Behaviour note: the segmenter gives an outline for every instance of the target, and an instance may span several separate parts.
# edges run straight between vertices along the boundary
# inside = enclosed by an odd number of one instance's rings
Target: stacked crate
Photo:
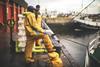
[[[16,51],[19,52],[23,52],[25,50],[26,40],[26,36],[24,24],[24,16],[20,14],[17,16],[19,17],[18,26],[18,39],[16,49],[17,47]]]

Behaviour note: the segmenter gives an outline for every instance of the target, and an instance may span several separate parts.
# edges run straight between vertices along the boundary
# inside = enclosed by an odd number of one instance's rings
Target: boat
[[[99,39],[100,41],[100,36],[97,36],[97,37],[90,41],[88,48],[87,46],[86,54],[85,63],[85,67],[100,67],[100,43]],[[100,34],[100,31],[99,32]]]
[[[100,14],[90,14],[84,17],[78,17],[74,18],[74,22],[81,27],[82,27],[90,29],[99,29],[100,27],[100,22],[99,17],[100,19]]]

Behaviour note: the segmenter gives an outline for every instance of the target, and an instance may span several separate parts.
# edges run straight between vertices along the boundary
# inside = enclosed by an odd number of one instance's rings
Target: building
[[[27,6],[27,3],[23,0],[0,0],[0,16],[1,14],[0,19],[0,24],[3,24],[5,27],[6,31],[9,31],[7,25],[10,19],[11,20],[13,18],[15,22],[14,31],[17,31],[17,27],[18,23],[17,25],[18,18],[18,14],[19,14],[25,11]]]

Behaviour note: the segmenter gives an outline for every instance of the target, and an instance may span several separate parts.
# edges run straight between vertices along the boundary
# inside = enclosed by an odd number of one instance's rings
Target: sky
[[[73,11],[80,11],[82,9],[92,1],[93,0],[25,0],[28,4],[29,5],[33,5],[34,6],[38,4],[42,5],[41,6],[41,11],[45,10],[46,9],[49,11],[56,11],[63,12],[67,13]],[[100,0],[96,0],[96,1],[100,1]],[[99,4],[99,6],[100,6],[100,5]]]

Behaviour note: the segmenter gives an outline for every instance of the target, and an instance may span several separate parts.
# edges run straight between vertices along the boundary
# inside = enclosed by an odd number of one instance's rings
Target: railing
[[[100,44],[100,35],[99,35],[89,43],[88,51],[91,53],[92,51],[93,50],[97,48],[98,44]]]
[[[95,58],[94,57],[93,54],[95,50],[98,46],[100,43],[100,33],[99,35],[100,32],[98,32],[97,35],[98,36],[91,41],[90,42],[88,47],[86,51],[85,66],[85,67],[89,67],[90,65],[90,60],[88,59],[90,59],[90,55],[93,55],[91,57],[93,57],[93,59],[97,62],[99,61]]]

